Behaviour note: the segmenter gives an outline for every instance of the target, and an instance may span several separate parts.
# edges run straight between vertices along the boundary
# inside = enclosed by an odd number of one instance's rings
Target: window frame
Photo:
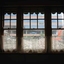
[[[16,19],[11,19],[11,15],[11,13],[15,14],[12,12],[9,14],[7,12],[4,14],[3,15],[3,37],[4,35],[4,31],[7,30],[13,30],[18,31],[16,30],[17,26],[17,13],[16,15]],[[8,28],[4,28],[4,21],[6,20],[10,20],[9,25],[10,23],[10,27]],[[16,27],[14,28],[11,27],[12,23],[11,25],[11,20],[16,20]],[[14,48],[12,52],[10,50],[6,50],[6,52],[3,48],[3,46],[2,44],[2,49],[3,49],[5,53],[10,53],[8,52],[12,53],[15,51],[17,50],[15,49]],[[6,19],[4,18],[5,14],[7,14],[10,15],[10,18],[8,19]],[[16,39],[16,44],[15,44],[17,47],[17,41]],[[3,44],[3,40],[2,43]],[[2,39],[3,39],[3,38],[2,37]]]
[[[52,30],[64,30],[64,28],[61,27],[61,28],[59,28],[59,21],[58,20],[64,20],[64,18],[63,19],[61,19],[58,17],[58,14],[60,14],[62,12],[58,13],[58,11],[56,12],[55,13],[57,13],[57,19],[54,19],[54,18],[53,19],[51,18],[51,32]],[[63,53],[64,52],[63,49],[58,51],[58,50],[54,50],[52,49],[52,45],[51,45],[51,51],[52,53]],[[52,28],[52,20],[57,20],[57,27],[56,28]],[[51,17],[52,17],[52,14],[51,14]],[[53,38],[54,36],[52,36]],[[64,14],[64,11],[63,14]],[[64,15],[63,16],[64,17]],[[51,43],[53,43],[51,42]],[[52,13],[52,12],[51,13]],[[54,13],[53,13],[54,14]]]
[[[42,19],[38,19],[38,13],[35,13],[36,12],[31,13],[31,11],[30,11],[26,13],[28,13],[30,12],[29,18],[30,19],[22,19],[25,20],[29,20],[30,24],[29,22],[30,28],[23,28],[23,32],[25,30],[44,30],[45,33],[45,12],[43,10],[44,14],[43,12],[44,16],[44,19],[40,18]],[[44,28],[38,28],[38,20],[44,20]],[[37,28],[31,28],[31,20],[36,20],[37,22]],[[31,19],[31,14],[34,14],[33,13],[37,14],[36,15],[37,18],[35,19]],[[46,41],[45,44],[45,48],[43,52],[41,53],[45,53],[46,51]],[[31,53],[30,51],[29,53]],[[32,53],[34,53],[33,51]],[[36,53],[38,53],[37,51]],[[23,13],[24,13],[24,12],[23,11]],[[23,36],[22,37],[23,39]]]
[[[24,11],[28,11],[28,13],[30,9],[30,11],[37,11],[35,12],[41,11],[41,13],[44,9],[45,15],[45,38],[46,48],[46,52],[44,53],[52,53],[51,46],[51,42],[52,44],[51,39],[52,35],[51,22],[51,12],[53,12],[53,13],[57,11],[60,12],[64,10],[62,9],[64,6],[63,7],[61,6],[55,6],[57,7],[53,6],[50,7],[46,6],[37,6],[33,5],[35,6],[19,6],[15,8],[13,7],[6,6],[2,8],[1,8],[0,12],[1,10],[0,17],[0,21],[1,19],[0,26],[0,34],[1,38],[0,36],[1,43],[0,47],[2,51],[2,42],[3,44],[2,40],[3,30],[2,24],[3,26],[3,19],[2,19],[4,15],[4,12],[7,11],[7,13],[13,12],[12,13],[15,11],[18,11],[16,12],[17,14],[17,23],[16,34],[17,40],[16,38],[17,42],[17,48],[16,52],[20,53],[18,52],[22,51],[19,49],[23,46],[18,45],[21,44],[22,44],[23,31],[23,13]],[[21,33],[19,32],[18,31],[18,30],[22,31]],[[55,53],[54,51],[53,53]],[[59,7],[59,8],[58,9],[58,7]],[[60,7],[61,7],[61,8],[60,9]],[[31,13],[32,13],[33,12],[31,12]],[[19,23],[19,21],[20,21],[20,22]],[[21,21],[22,21],[22,22],[21,23]],[[47,21],[48,21],[48,22],[47,23]],[[20,25],[19,26],[19,24],[20,24]],[[22,24],[22,25],[21,26],[21,24]],[[62,29],[63,29],[63,28],[62,27]],[[19,34],[20,34],[20,35],[19,36]],[[20,38],[21,38],[21,39],[20,40]],[[20,42],[21,42],[22,43],[20,43]],[[60,52],[61,52],[61,51],[60,50]],[[10,51],[10,53],[11,53],[11,52]],[[13,53],[13,52],[12,51],[12,53]],[[21,52],[21,53],[22,53],[23,52]]]

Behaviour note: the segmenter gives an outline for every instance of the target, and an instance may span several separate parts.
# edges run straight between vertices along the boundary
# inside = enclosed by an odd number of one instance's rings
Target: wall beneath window
[[[0,54],[0,64],[2,61],[2,64],[5,63],[5,64],[9,64],[12,63],[10,64],[15,63],[13,64],[19,63],[17,64],[22,63],[20,64],[24,63],[22,64],[26,63],[24,64],[30,64],[28,63],[32,64],[30,63],[34,64],[38,64],[36,63],[41,64],[63,64],[64,62],[64,55],[62,54]]]

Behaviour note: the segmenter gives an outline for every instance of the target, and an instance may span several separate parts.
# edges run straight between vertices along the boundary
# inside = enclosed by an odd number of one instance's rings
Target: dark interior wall
[[[4,6],[5,5],[48,5],[46,6],[53,5],[64,5],[63,1],[64,2],[63,0],[0,0],[0,5]]]
[[[14,64],[18,63],[18,64],[20,63],[23,64],[21,63],[25,64],[23,63],[28,64],[26,63],[31,64],[31,63],[34,64],[38,64],[36,63],[41,64],[64,64],[64,54],[0,54],[0,60],[1,58],[0,62],[2,62],[2,64],[4,63],[8,64],[12,63],[10,64],[14,63]]]
[[[23,63],[29,64],[27,63],[38,64],[36,63],[43,64],[64,64],[64,54],[51,54],[53,53],[49,54],[27,54],[13,53],[9,54],[11,53],[0,53],[0,63],[4,64],[3,63],[8,64],[12,63],[10,64],[14,63],[14,64],[18,63],[18,64],[20,63],[23,64],[21,63],[25,64]],[[49,5],[47,6],[52,5],[64,5],[62,0],[60,2],[59,0],[57,1],[51,0],[53,1],[47,1],[45,0],[41,1],[37,1],[37,2],[33,0],[28,1],[30,0],[25,0],[20,2],[19,0],[18,1],[14,1],[10,0],[9,1],[5,0],[6,1],[3,0],[1,2],[0,0],[0,5],[3,6],[8,5],[6,6],[10,5],[22,5],[20,4],[27,5]],[[15,3],[16,4],[14,4],[14,3]]]

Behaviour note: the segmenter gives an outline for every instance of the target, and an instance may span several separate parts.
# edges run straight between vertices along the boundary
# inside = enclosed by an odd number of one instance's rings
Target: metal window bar
[[[37,13],[37,30],[38,28],[38,11]]]

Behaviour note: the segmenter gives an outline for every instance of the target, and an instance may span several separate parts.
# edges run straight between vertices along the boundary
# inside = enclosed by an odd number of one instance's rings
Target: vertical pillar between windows
[[[23,9],[21,12],[21,51],[23,54],[23,44],[22,46],[23,40]]]
[[[3,33],[2,22],[2,15],[3,17],[2,11],[3,11],[1,7],[0,12],[0,51],[4,50],[3,49],[3,42],[2,37]]]
[[[22,8],[18,7],[17,12],[17,32],[16,30],[17,34],[16,32],[17,36],[17,52],[21,52],[21,9]]]
[[[47,47],[46,45],[47,51],[47,53],[50,53],[51,49],[51,13],[50,9],[46,8],[45,11],[45,31],[46,43]]]

